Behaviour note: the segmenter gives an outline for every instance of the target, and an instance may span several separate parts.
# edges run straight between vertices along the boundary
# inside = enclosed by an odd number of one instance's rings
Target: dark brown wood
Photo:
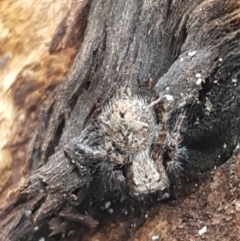
[[[240,7],[236,1],[215,0],[211,1],[196,0],[188,1],[172,1],[168,0],[158,1],[122,1],[94,0],[88,3],[89,8],[87,17],[87,23],[83,41],[67,79],[63,85],[54,93],[51,103],[43,109],[39,122],[39,127],[31,146],[28,159],[30,176],[27,184],[20,191],[18,197],[1,213],[0,229],[4,240],[18,240],[25,237],[28,241],[33,239],[34,225],[43,226],[52,222],[51,217],[57,218],[58,214],[71,220],[84,220],[83,216],[77,212],[70,214],[82,202],[78,201],[75,205],[69,205],[77,190],[89,187],[93,176],[86,167],[73,165],[64,154],[64,149],[75,137],[80,136],[82,130],[98,117],[102,107],[115,93],[120,86],[129,86],[133,92],[150,97],[168,95],[173,101],[168,110],[173,123],[176,114],[179,110],[186,109],[187,124],[184,136],[184,142],[188,152],[189,164],[185,167],[190,173],[205,172],[226,161],[231,155],[239,139],[240,130],[239,91],[240,63],[240,32],[239,28],[240,20],[238,13]],[[88,226],[95,226],[97,222],[88,217],[82,223],[92,223]],[[70,23],[70,32],[74,28]],[[156,106],[156,113],[160,112]],[[64,212],[68,208],[68,215]],[[66,42],[63,37],[62,43]],[[72,206],[69,211],[68,206]]]
[[[79,46],[82,42],[84,36],[84,32],[86,25],[86,18],[88,14],[89,6],[90,1],[86,0],[73,0],[72,3],[71,7],[68,12],[66,16],[61,23],[58,28],[54,36],[50,46],[49,51],[51,54],[61,50],[67,47],[77,45],[75,46]]]

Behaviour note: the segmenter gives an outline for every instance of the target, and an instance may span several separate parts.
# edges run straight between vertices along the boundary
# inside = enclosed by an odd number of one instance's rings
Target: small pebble
[[[114,211],[111,207],[109,210],[108,208],[108,213],[112,214]]]
[[[162,197],[163,201],[165,199],[168,199],[170,197],[169,193],[164,193]]]
[[[191,57],[195,55],[196,53],[196,51],[190,51],[192,52],[188,52],[188,56],[192,56]]]
[[[223,148],[226,149],[227,148],[227,144],[225,143],[224,142]]]
[[[136,223],[132,223],[131,226],[132,228],[136,228]]]
[[[180,62],[183,62],[184,59],[182,58],[180,58]]]
[[[222,62],[224,60],[221,58],[219,58],[219,61]]]
[[[34,228],[34,231],[38,231],[39,229],[38,225],[37,227],[36,225]]]
[[[159,240],[159,235],[154,235],[153,237],[152,235],[152,240],[154,241]]]
[[[105,204],[105,209],[109,209],[111,205],[111,202],[109,201],[108,200]]]
[[[38,240],[41,241],[45,241],[45,239],[46,238],[42,237]]]
[[[124,212],[125,215],[128,215],[128,211],[126,209]]]
[[[235,204],[235,210],[238,212],[240,212],[240,201],[237,201]]]
[[[200,78],[201,76],[201,74],[200,73],[196,73],[195,76],[195,77]]]
[[[207,232],[207,227],[205,225],[203,228],[198,231],[199,235],[202,235]]]
[[[237,82],[237,79],[232,79],[232,82],[235,83]]]

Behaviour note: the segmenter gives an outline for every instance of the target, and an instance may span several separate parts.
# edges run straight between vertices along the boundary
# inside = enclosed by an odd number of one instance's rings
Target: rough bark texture
[[[174,101],[169,107],[172,119],[179,110],[186,109],[187,121],[187,129],[184,136],[184,144],[188,150],[189,162],[186,166],[181,188],[176,185],[173,189],[178,202],[171,208],[163,204],[153,206],[156,220],[159,215],[167,219],[161,218],[162,226],[155,230],[163,240],[198,240],[197,232],[204,224],[198,224],[199,219],[210,225],[224,219],[216,219],[213,214],[216,205],[212,204],[202,212],[202,217],[198,212],[207,201],[211,203],[215,196],[211,192],[218,190],[213,185],[218,185],[216,181],[212,184],[204,184],[198,191],[194,184],[199,185],[210,176],[210,171],[230,158],[239,140],[239,114],[240,42],[240,4],[236,1],[215,0],[211,1],[123,1],[93,0],[83,5],[87,12],[87,24],[83,42],[67,79],[53,97],[51,102],[42,112],[38,130],[32,143],[29,155],[29,171],[31,175],[26,185],[20,190],[18,198],[9,205],[1,214],[0,228],[5,240],[17,240],[23,238],[28,240],[45,235],[46,240],[76,240],[80,239],[104,240],[104,225],[111,229],[110,222],[118,232],[112,235],[111,240],[125,240],[134,236],[133,240],[150,240],[152,234],[144,237],[144,227],[134,234],[143,221],[148,204],[144,203],[144,208],[135,203],[119,203],[116,197],[112,200],[115,204],[115,216],[108,221],[103,218],[105,212],[94,206],[87,205],[86,196],[90,199],[92,175],[86,167],[72,163],[63,153],[65,147],[74,138],[80,135],[83,129],[91,123],[99,114],[103,105],[111,98],[119,87],[126,85],[130,87],[133,92],[152,97],[156,94],[163,95],[167,94],[172,96]],[[76,228],[76,223],[80,222],[92,227],[98,223],[92,217],[78,213],[76,207],[82,214],[85,209],[101,222],[98,235],[91,235],[92,231]],[[239,172],[239,157],[235,162],[231,160],[216,172],[215,178],[228,181],[228,169],[232,166]],[[205,239],[213,241],[213,237],[222,237],[217,227]],[[234,200],[229,201],[227,196],[222,199],[238,207],[237,192],[233,192]],[[208,191],[208,200],[200,200],[200,207],[196,206],[197,197],[204,195]],[[237,240],[240,234],[235,234],[224,238],[226,240]],[[135,211],[130,211],[127,217],[121,210],[135,207]],[[239,183],[239,176],[236,172],[236,178],[232,182],[237,187]],[[48,224],[56,236],[49,237]],[[192,209],[191,214],[183,215],[185,209]],[[226,173],[226,179],[220,178],[221,172]],[[67,238],[60,235],[58,231],[65,233]],[[73,220],[70,224],[64,220]],[[179,224],[179,228],[171,229]],[[171,214],[174,218],[171,224]]]

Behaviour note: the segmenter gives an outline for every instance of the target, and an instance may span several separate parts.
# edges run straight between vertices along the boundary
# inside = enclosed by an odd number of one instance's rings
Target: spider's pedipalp
[[[175,124],[172,130],[168,130],[165,139],[163,146],[163,153],[162,153],[167,172],[170,176],[175,177],[179,176],[179,175],[183,169],[183,160],[186,160],[187,152],[186,148],[182,145],[182,132],[184,123],[185,115],[181,114],[180,114],[177,119]]]
[[[124,195],[128,190],[128,186],[126,178],[123,173],[122,167],[121,165],[109,162],[100,161],[98,164],[98,177],[95,181],[97,186],[102,190],[104,191],[102,194],[107,191],[114,192],[118,195]]]

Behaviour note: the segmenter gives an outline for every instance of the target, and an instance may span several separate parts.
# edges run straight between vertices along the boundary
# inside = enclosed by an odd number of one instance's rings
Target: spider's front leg
[[[106,158],[106,153],[104,150],[98,151],[100,150],[95,150],[84,144],[73,141],[73,143],[71,143],[65,147],[64,148],[64,153],[67,158],[70,159],[71,162],[75,163],[76,161],[82,164],[84,164],[84,159],[102,159]]]
[[[81,162],[82,158],[93,159],[99,159],[97,160],[112,162],[118,164],[123,164],[127,161],[125,157],[116,152],[113,151],[109,152],[104,146],[104,148],[100,146],[94,148],[89,145],[84,144],[78,141],[74,142],[70,145],[66,147],[64,151],[67,156],[71,158],[71,160],[77,160]]]
[[[81,166],[90,164],[91,166],[92,162],[89,162],[90,159],[97,160],[94,164],[94,169],[98,171],[98,175],[96,175],[98,184],[103,186],[105,190],[116,191],[123,193],[127,190],[127,182],[122,170],[122,165],[126,162],[127,158],[122,156],[115,152],[110,153],[102,148],[98,147],[97,149],[92,148],[86,145],[79,142],[76,142],[65,148],[65,154],[80,170]]]

